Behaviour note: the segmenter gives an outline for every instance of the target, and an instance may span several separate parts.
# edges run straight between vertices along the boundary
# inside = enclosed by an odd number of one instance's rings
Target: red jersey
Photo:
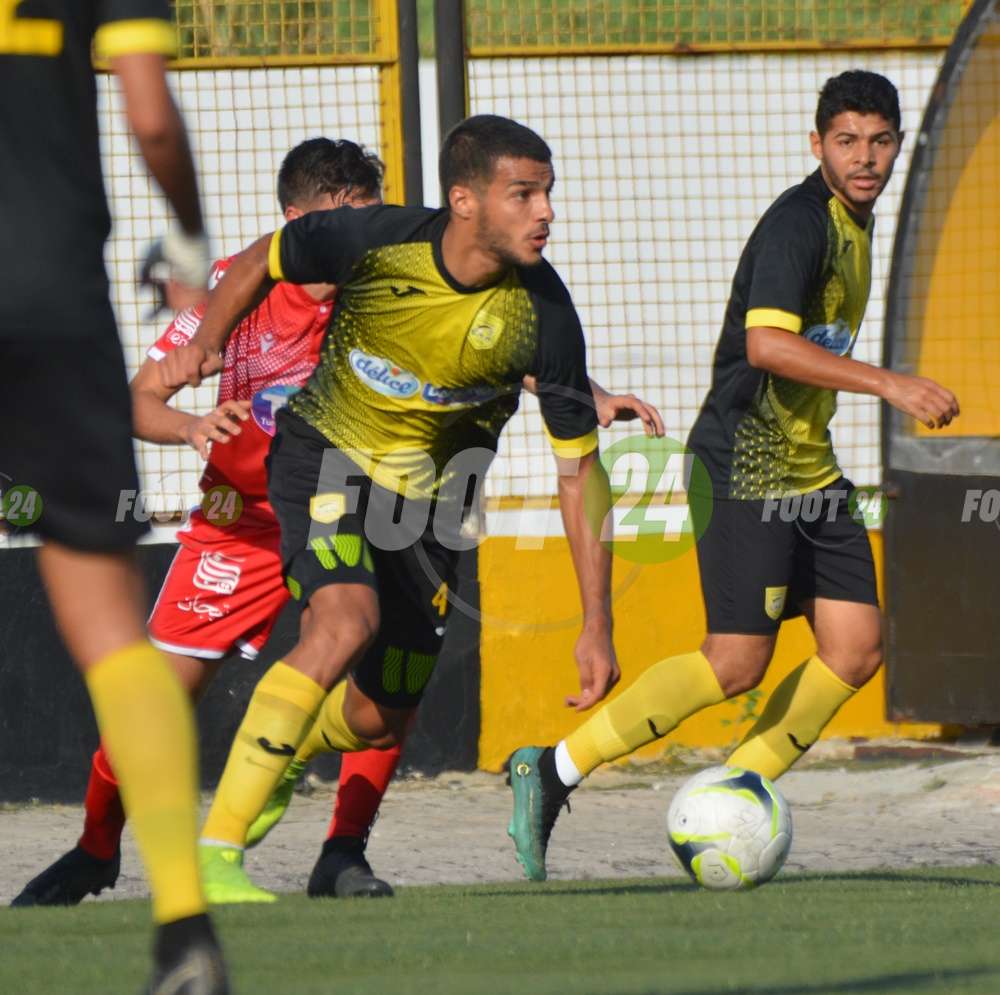
[[[199,486],[204,493],[223,484],[236,490],[243,500],[242,525],[257,521],[273,527],[274,514],[267,499],[267,475],[264,461],[275,430],[275,414],[306,381],[318,362],[320,348],[334,302],[314,300],[301,286],[283,282],[276,285],[261,304],[237,325],[227,341],[217,403],[229,400],[250,400],[252,417],[241,424],[242,432],[223,445],[214,443]],[[148,356],[158,361],[170,350],[190,342],[202,319],[204,308],[200,306],[179,313],[148,352]],[[213,287],[224,274],[231,259],[216,262],[209,285]]]

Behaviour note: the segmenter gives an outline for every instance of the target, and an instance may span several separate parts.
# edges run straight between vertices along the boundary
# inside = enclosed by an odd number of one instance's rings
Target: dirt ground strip
[[[791,871],[857,871],[876,868],[971,865],[1000,862],[1000,750],[982,746],[947,751],[948,757],[921,755],[922,748],[913,743],[913,760],[899,743],[886,744],[885,759],[870,744],[866,750],[875,757],[859,761],[851,744],[828,742],[819,745],[804,764],[781,779],[780,786],[793,808],[795,839],[787,867]],[[395,885],[491,882],[521,878],[505,831],[510,812],[510,793],[501,776],[475,773],[398,779],[389,790],[368,849],[375,871]],[[550,876],[559,879],[659,876],[679,874],[665,842],[665,816],[671,794],[685,777],[718,759],[704,753],[687,758],[688,766],[654,764],[621,766],[597,772],[572,798],[572,813],[560,816],[549,851]],[[279,892],[302,892],[325,834],[333,797],[333,785],[318,784],[310,796],[297,796],[285,819],[247,860],[256,883]],[[79,806],[25,805],[0,808],[6,856],[0,868],[0,902],[8,903],[28,879],[76,842],[83,814]],[[127,835],[119,886],[99,901],[135,897],[147,894],[134,844]]]

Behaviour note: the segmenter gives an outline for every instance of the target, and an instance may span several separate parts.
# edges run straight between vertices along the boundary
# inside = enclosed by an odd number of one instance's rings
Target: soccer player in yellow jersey
[[[524,747],[508,763],[515,808],[509,831],[528,878],[544,880],[546,849],[553,824],[570,791],[593,769],[666,734],[691,713],[756,687],[769,665],[781,620],[804,614],[814,631],[818,651],[778,685],[757,722],[727,762],[775,778],[789,768],[814,741],[843,703],[874,675],[882,659],[881,628],[870,543],[850,485],[837,465],[828,428],[838,389],[877,396],[931,428],[945,426],[959,413],[954,394],[930,380],[878,368],[850,358],[871,288],[872,208],[890,177],[903,140],[897,92],[890,81],[872,72],[850,71],[827,81],[820,95],[811,145],[820,168],[803,182],[782,194],[761,218],[739,260],[714,361],[712,385],[689,438],[689,447],[706,467],[713,494],[690,496],[695,524],[712,514],[697,549],[709,633],[699,650],[657,662],[555,748]]]
[[[290,223],[237,256],[210,302],[192,345],[162,370],[193,383],[215,368],[227,331],[274,280],[336,283],[337,305],[315,374],[280,415],[269,459],[269,496],[280,522],[286,583],[303,608],[300,641],[259,683],[240,727],[202,836],[202,861],[210,901],[267,901],[241,869],[248,827],[259,814],[308,731],[328,746],[347,751],[396,744],[407,727],[438,654],[454,599],[457,551],[470,543],[462,528],[505,424],[516,409],[524,376],[534,376],[544,425],[557,457],[561,508],[579,582],[584,620],[576,648],[583,708],[601,700],[619,677],[611,636],[610,555],[588,520],[588,510],[609,505],[608,482],[597,456],[597,419],[586,367],[583,333],[568,291],[542,255],[553,219],[550,195],[554,180],[550,149],[537,134],[510,119],[485,115],[470,118],[451,131],[441,151],[441,178],[449,206],[440,210],[387,206],[316,213]]]
[[[197,807],[196,744],[190,705],[166,661],[145,637],[143,584],[131,548],[146,527],[116,514],[122,492],[139,488],[130,434],[130,402],[121,347],[110,302],[102,249],[111,225],[101,175],[93,54],[108,60],[120,81],[128,120],[146,164],[176,212],[179,225],[161,244],[161,256],[177,283],[170,288],[171,304],[183,307],[204,295],[211,262],[185,128],[166,83],[164,56],[172,54],[177,39],[166,0],[47,0],[43,3],[0,4],[0,261],[5,276],[0,311],[0,475],[18,485],[2,497],[0,528],[31,528],[45,540],[37,558],[59,630],[86,681],[103,738],[115,759],[124,800],[149,877],[157,928],[152,993],[222,993],[228,990],[221,958],[206,912],[196,857]]]

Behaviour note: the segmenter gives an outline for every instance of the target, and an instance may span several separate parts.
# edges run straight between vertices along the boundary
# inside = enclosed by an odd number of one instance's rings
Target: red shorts
[[[245,658],[254,659],[264,644],[289,596],[282,575],[279,528],[276,520],[273,529],[257,526],[240,530],[232,526],[222,529],[208,523],[199,511],[193,512],[189,526],[177,534],[180,546],[163,583],[147,626],[151,641],[162,650],[205,659],[219,659],[237,648]]]

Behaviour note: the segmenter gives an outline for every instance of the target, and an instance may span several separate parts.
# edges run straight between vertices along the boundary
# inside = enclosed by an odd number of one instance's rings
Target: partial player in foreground
[[[386,207],[308,215],[257,243],[234,260],[189,348],[164,369],[165,383],[197,382],[212,367],[234,321],[273,280],[336,283],[340,289],[336,314],[315,374],[281,413],[271,451],[269,496],[280,522],[287,585],[303,607],[300,642],[258,684],[236,739],[203,832],[202,858],[213,901],[267,901],[271,896],[251,883],[241,867],[248,828],[260,813],[316,719],[328,745],[346,751],[395,745],[404,734],[436,661],[455,596],[454,581],[463,521],[495,451],[501,429],[516,409],[524,375],[535,375],[542,416],[559,463],[561,507],[580,585],[584,622],[576,648],[583,708],[601,700],[619,676],[611,639],[610,554],[588,524],[587,511],[609,507],[608,480],[597,458],[597,424],[579,320],[566,289],[542,256],[553,217],[549,195],[554,181],[550,149],[534,132],[506,118],[478,115],[455,127],[443,145],[440,171],[449,206],[441,210]]]
[[[31,526],[45,541],[37,559],[60,632],[85,678],[104,741],[116,759],[124,799],[149,876],[156,932],[152,993],[222,993],[228,990],[221,954],[206,912],[195,852],[198,795],[196,742],[190,704],[166,661],[145,637],[143,584],[131,548],[147,526],[116,516],[121,493],[139,488],[131,443],[130,400],[102,254],[110,223],[101,174],[92,50],[109,61],[121,84],[127,117],[147,166],[174,208],[180,225],[162,244],[161,254],[175,283],[170,289],[174,306],[185,306],[204,295],[210,262],[185,128],[167,86],[163,56],[174,52],[175,36],[166,0],[120,0],[113,4],[81,0],[53,0],[43,5],[5,5],[0,48],[0,208],[4,229],[2,257],[6,285],[0,307],[0,471],[35,496],[36,519],[6,524]]]
[[[166,354],[190,341],[204,313],[204,304],[181,312],[158,339],[132,383],[134,432],[138,438],[162,444],[188,444],[208,460],[200,484],[204,501],[178,536],[180,547],[165,578],[148,624],[151,642],[163,652],[191,697],[198,699],[227,656],[235,651],[252,660],[266,641],[288,596],[281,569],[279,526],[268,501],[265,462],[278,411],[312,374],[334,304],[335,286],[321,283],[302,287],[280,282],[232,334],[224,358],[216,409],[201,418],[168,404],[176,390],[163,387],[156,367]],[[125,821],[118,784],[104,744],[93,756],[87,793],[84,831],[76,846],[30,882],[14,901],[13,905],[69,905],[115,885],[120,870],[120,841]],[[392,894],[389,885],[374,876],[364,857],[364,840],[399,758],[399,749],[359,753],[345,758],[337,806],[330,828],[325,876],[310,886],[311,893],[348,896]],[[351,141],[316,138],[297,145],[285,158],[277,179],[278,202],[288,222],[312,211],[379,204],[383,170],[380,160]],[[212,284],[224,277],[229,259],[214,264]]]
[[[960,412],[954,394],[930,380],[874,367],[850,358],[871,288],[872,208],[891,175],[903,139],[896,88],[879,74],[854,70],[828,80],[820,95],[811,142],[820,169],[778,198],[761,219],[741,255],[715,356],[712,385],[687,443],[706,468],[714,493],[690,497],[697,532],[705,531],[696,545],[709,632],[700,650],[659,661],[555,748],[519,748],[508,763],[515,807],[509,830],[528,878],[543,881],[548,840],[559,811],[576,785],[592,770],[666,734],[692,713],[756,687],[768,669],[781,620],[804,614],[816,637],[817,651],[777,686],[761,716],[726,763],[777,778],[808,749],[844,702],[874,675],[883,657],[873,558],[855,490],[837,465],[828,428],[839,389],[879,397],[931,428],[945,427]]]

